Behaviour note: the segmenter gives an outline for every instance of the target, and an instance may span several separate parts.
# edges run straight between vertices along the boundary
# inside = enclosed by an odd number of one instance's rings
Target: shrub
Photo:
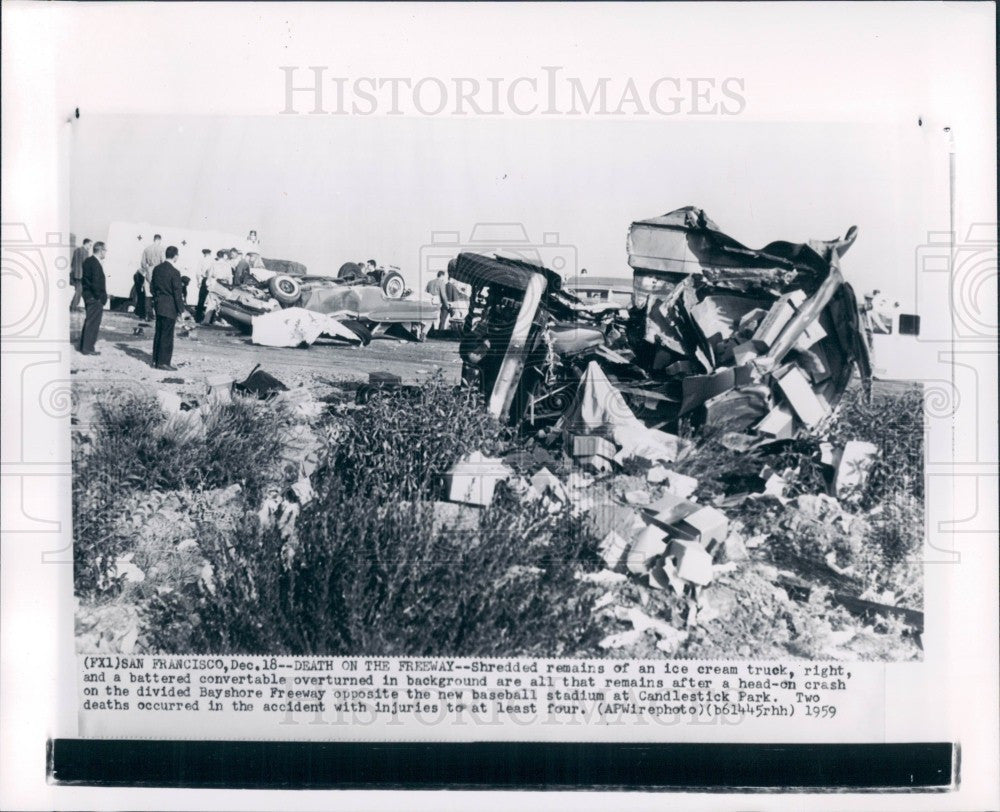
[[[485,411],[481,395],[475,390],[451,386],[438,374],[420,387],[376,389],[363,407],[353,412],[338,439],[338,446],[316,479],[319,487],[330,477],[340,481],[349,492],[366,491],[386,499],[401,500],[432,497],[441,494],[441,477],[462,455],[477,450],[488,456],[508,451],[515,441],[515,434]]]
[[[830,432],[831,441],[841,446],[849,440],[861,440],[871,442],[878,448],[879,454],[869,474],[866,485],[860,496],[860,508],[867,509],[900,493],[906,493],[922,503],[924,498],[924,413],[923,392],[919,385],[902,388],[881,388],[877,383],[870,402],[866,401],[859,387],[852,387],[845,394]]]
[[[237,396],[229,403],[212,402],[204,411],[167,417],[156,399],[131,393],[106,394],[95,406],[95,421],[89,442],[76,435],[73,454],[73,501],[75,581],[79,595],[112,590],[116,586],[111,571],[115,558],[131,546],[131,536],[122,525],[122,507],[131,493],[179,490],[207,490],[240,483],[252,505],[259,499],[265,487],[279,475],[276,469],[290,417],[281,407]]]
[[[433,503],[383,503],[372,494],[351,494],[338,482],[298,517],[296,542],[291,548],[276,534],[245,526],[236,538],[207,530],[200,543],[215,575],[193,603],[178,595],[162,601],[149,626],[159,650],[259,654],[265,653],[362,655],[563,656],[592,649],[599,635],[590,615],[592,598],[573,577],[576,570],[596,567],[595,540],[584,532],[580,522],[564,513],[552,514],[539,504],[526,506],[502,495],[474,527],[433,529]],[[172,617],[189,618],[194,613],[198,623],[188,625],[188,639],[179,641]]]
[[[591,617],[592,596],[574,577],[576,570],[597,568],[596,539],[567,511],[552,513],[539,502],[524,503],[501,486],[493,504],[486,510],[466,509],[466,521],[440,522],[439,475],[468,450],[499,454],[517,440],[488,415],[475,393],[456,390],[434,379],[416,391],[379,390],[363,408],[351,411],[326,452],[314,477],[315,497],[299,514],[293,539],[285,540],[276,531],[261,531],[250,518],[235,534],[206,526],[199,531],[201,549],[215,574],[196,594],[178,593],[157,599],[148,619],[154,645],[162,650],[246,653],[508,656],[512,654],[562,656],[592,650],[600,634]]]

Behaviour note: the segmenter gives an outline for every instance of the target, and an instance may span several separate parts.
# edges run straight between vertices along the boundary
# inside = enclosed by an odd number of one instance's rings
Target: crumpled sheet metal
[[[537,273],[542,273],[546,278],[548,291],[559,291],[563,280],[558,274],[543,267],[520,260],[497,257],[493,258],[474,253],[465,252],[460,254],[449,263],[449,276],[455,280],[475,288],[484,286],[497,285],[523,292],[527,289],[531,277]]]
[[[787,402],[798,419],[793,430],[814,429],[834,410],[856,367],[867,385],[871,370],[854,292],[840,275],[839,262],[858,234],[853,226],[843,238],[799,244],[778,241],[759,249],[749,249],[723,233],[699,208],[687,207],[660,217],[634,223],[629,234],[629,260],[638,275],[649,271],[687,274],[684,280],[645,301],[645,319],[640,340],[632,343],[639,365],[649,372],[666,401],[660,413],[669,418],[682,417],[704,407],[704,422],[743,432]]]
[[[857,231],[853,226],[843,237],[828,241],[814,240],[807,243],[773,242],[760,249],[751,249],[722,232],[703,210],[689,205],[659,217],[634,222],[630,228],[627,243],[630,267],[638,269],[689,274],[704,274],[714,283],[739,288],[745,281],[753,287],[765,281],[769,284],[792,284],[807,290],[818,286],[856,239]]]
[[[642,424],[662,427],[690,415],[695,425],[710,425],[737,432],[753,431],[757,425],[777,426],[775,437],[816,430],[837,405],[856,368],[867,385],[871,366],[854,293],[839,271],[840,259],[857,238],[854,226],[842,238],[804,243],[772,242],[760,249],[750,249],[726,234],[700,209],[688,206],[657,218],[633,222],[628,239],[629,259],[638,279],[649,274],[662,274],[664,283],[654,289],[627,314],[608,314],[598,321],[578,310],[571,294],[560,291],[556,274],[526,262],[462,253],[450,263],[451,276],[476,288],[503,289],[498,299],[517,302],[534,278],[543,275],[547,282],[526,348],[523,394],[527,407],[508,416],[552,421],[570,405],[560,401],[566,386],[591,375],[587,363],[596,362]],[[484,305],[460,351],[466,364],[488,395],[495,384],[489,357],[503,352],[510,315],[490,316],[493,298]],[[602,348],[616,355],[613,363],[596,351]],[[791,425],[780,419],[792,411]]]

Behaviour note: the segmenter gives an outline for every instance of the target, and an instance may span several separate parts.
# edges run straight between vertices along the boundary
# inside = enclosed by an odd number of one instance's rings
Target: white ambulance
[[[189,277],[191,281],[187,287],[187,305],[197,305],[198,290],[194,280],[204,249],[210,249],[213,260],[217,250],[236,248],[246,252],[247,236],[212,230],[202,230],[147,223],[115,221],[110,225],[106,239],[107,255],[103,264],[110,304],[112,299],[128,299],[132,290],[134,273],[140,268],[143,250],[153,242],[153,236],[159,233],[163,250],[172,245],[178,247],[179,255],[175,263],[183,276]]]

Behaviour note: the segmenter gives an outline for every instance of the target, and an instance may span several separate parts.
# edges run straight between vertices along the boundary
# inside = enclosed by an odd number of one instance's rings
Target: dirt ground
[[[257,364],[291,388],[304,386],[318,395],[329,389],[329,383],[366,382],[370,372],[382,371],[399,375],[405,383],[417,383],[440,370],[447,380],[459,381],[461,368],[457,341],[430,339],[420,343],[387,337],[377,337],[367,346],[354,347],[334,341],[320,341],[307,349],[254,346],[248,337],[226,324],[208,326],[198,325],[188,338],[177,330],[173,360],[178,372],[163,372],[150,367],[154,327],[131,314],[105,311],[102,321],[100,335],[96,348],[100,356],[72,355],[71,369],[78,392],[95,391],[109,387],[148,387],[168,390],[183,396],[204,394],[208,377],[225,374],[238,381],[244,379]],[[71,315],[71,342],[76,344],[83,321],[82,312]],[[135,334],[141,324],[142,334]]]

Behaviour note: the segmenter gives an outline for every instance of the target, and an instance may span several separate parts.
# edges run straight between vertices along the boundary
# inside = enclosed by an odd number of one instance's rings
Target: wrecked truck
[[[464,380],[481,388],[493,414],[535,429],[553,425],[568,407],[588,364],[596,361],[636,415],[648,425],[676,429],[681,423],[784,440],[817,429],[834,411],[856,370],[866,385],[872,372],[855,294],[840,272],[840,260],[858,236],[854,226],[842,238],[804,243],[774,242],[754,250],[727,235],[699,208],[686,207],[655,218],[633,222],[627,235],[628,257],[635,276],[635,296],[630,307],[594,308],[562,288],[561,278],[550,270],[523,261],[461,253],[449,266],[450,274],[473,289],[461,348]]]
[[[491,413],[498,417],[516,422],[525,417],[531,425],[545,426],[555,421],[573,400],[580,375],[569,374],[563,360],[595,352],[610,353],[606,345],[615,343],[617,334],[612,315],[619,307],[613,303],[602,309],[594,308],[563,288],[559,274],[524,260],[462,252],[448,264],[448,276],[472,288],[459,351],[463,361],[463,381],[482,390]]]

